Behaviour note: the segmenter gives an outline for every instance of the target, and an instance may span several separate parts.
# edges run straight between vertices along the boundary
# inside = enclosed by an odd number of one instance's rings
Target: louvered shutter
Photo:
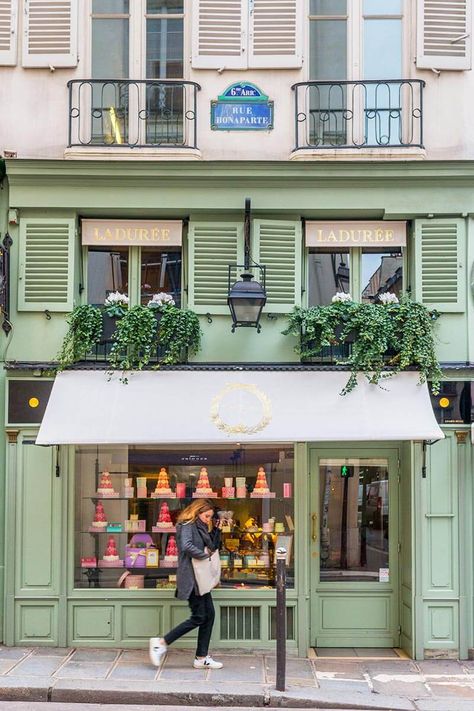
[[[302,29],[304,5],[300,0],[254,0],[251,6],[249,25],[249,66],[253,68],[293,68],[302,66]]]
[[[77,65],[77,42],[78,4],[77,0],[25,0],[24,34],[23,41],[23,67],[72,67]]]
[[[297,305],[301,304],[301,265],[302,233],[300,221],[261,220],[253,220],[252,246],[252,259],[261,265],[266,267],[267,310],[279,313],[288,313]]]
[[[207,223],[191,222],[188,235],[190,255],[189,306],[198,313],[229,314],[229,309],[227,304],[228,286],[228,264],[243,264],[243,223]]]
[[[242,69],[247,67],[247,53],[246,49],[248,33],[248,0],[192,0],[192,19],[193,49],[192,62],[193,68],[215,69],[224,68]]]
[[[47,218],[25,218],[20,220],[20,251],[18,305],[19,311],[42,311],[46,309],[50,311],[63,312],[71,310],[73,306],[75,219]]]
[[[422,302],[428,307],[444,312],[464,312],[466,308],[466,255],[465,224],[462,219],[444,219],[417,220],[415,232],[416,278],[415,296],[417,300]]]
[[[466,70],[471,68],[471,16],[472,4],[471,0],[418,0],[417,37],[417,68],[426,68],[460,70]]]
[[[0,65],[16,65],[17,40],[17,12],[18,0],[0,0]]]

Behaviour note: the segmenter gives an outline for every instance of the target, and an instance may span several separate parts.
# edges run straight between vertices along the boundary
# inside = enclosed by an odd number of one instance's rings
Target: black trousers
[[[215,613],[211,592],[201,596],[192,592],[188,602],[191,610],[191,617],[178,625],[165,635],[164,639],[167,645],[172,643],[184,635],[199,626],[199,628],[196,652],[196,657],[204,657],[208,655],[210,640],[215,617]]]

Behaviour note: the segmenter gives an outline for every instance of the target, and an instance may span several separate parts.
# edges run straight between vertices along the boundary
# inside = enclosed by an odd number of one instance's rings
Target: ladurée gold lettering
[[[99,244],[117,245],[164,244],[168,246],[179,246],[182,242],[182,221],[178,220],[160,222],[156,221],[100,220],[82,220],[82,243],[86,245]]]
[[[315,222],[307,221],[306,226],[306,246],[332,246],[343,245],[347,247],[379,247],[404,246],[406,242],[406,222],[400,222],[339,222]]]

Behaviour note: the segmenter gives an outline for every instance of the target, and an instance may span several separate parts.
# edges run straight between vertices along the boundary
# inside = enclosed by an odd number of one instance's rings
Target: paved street
[[[347,709],[393,709],[399,711],[470,711],[474,708],[474,662],[464,662],[440,660],[417,662],[407,660],[363,658],[345,659],[330,658],[302,659],[290,656],[287,661],[287,692],[275,692],[275,657],[260,651],[215,654],[225,665],[224,669],[215,671],[194,670],[191,665],[193,655],[190,650],[172,650],[161,669],[157,670],[149,664],[145,650],[67,649],[45,648],[14,648],[0,647],[0,700],[16,702],[48,702],[48,709],[54,709],[54,702],[64,711],[69,703],[85,705],[105,703],[108,711],[115,708],[109,704],[129,704],[138,711],[144,706],[155,705],[215,707],[256,707],[269,706]],[[7,709],[22,709],[20,704],[1,707]]]

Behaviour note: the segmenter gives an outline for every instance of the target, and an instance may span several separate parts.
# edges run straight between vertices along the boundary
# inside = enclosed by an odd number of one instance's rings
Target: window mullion
[[[140,299],[141,293],[140,289],[141,285],[140,283],[141,279],[141,247],[135,246],[131,246],[129,249],[129,287],[128,291],[130,302],[130,307],[140,304]]]
[[[362,252],[360,248],[352,248],[349,250],[350,268],[350,293],[354,301],[360,302],[361,298],[362,285],[361,284],[361,256]]]

